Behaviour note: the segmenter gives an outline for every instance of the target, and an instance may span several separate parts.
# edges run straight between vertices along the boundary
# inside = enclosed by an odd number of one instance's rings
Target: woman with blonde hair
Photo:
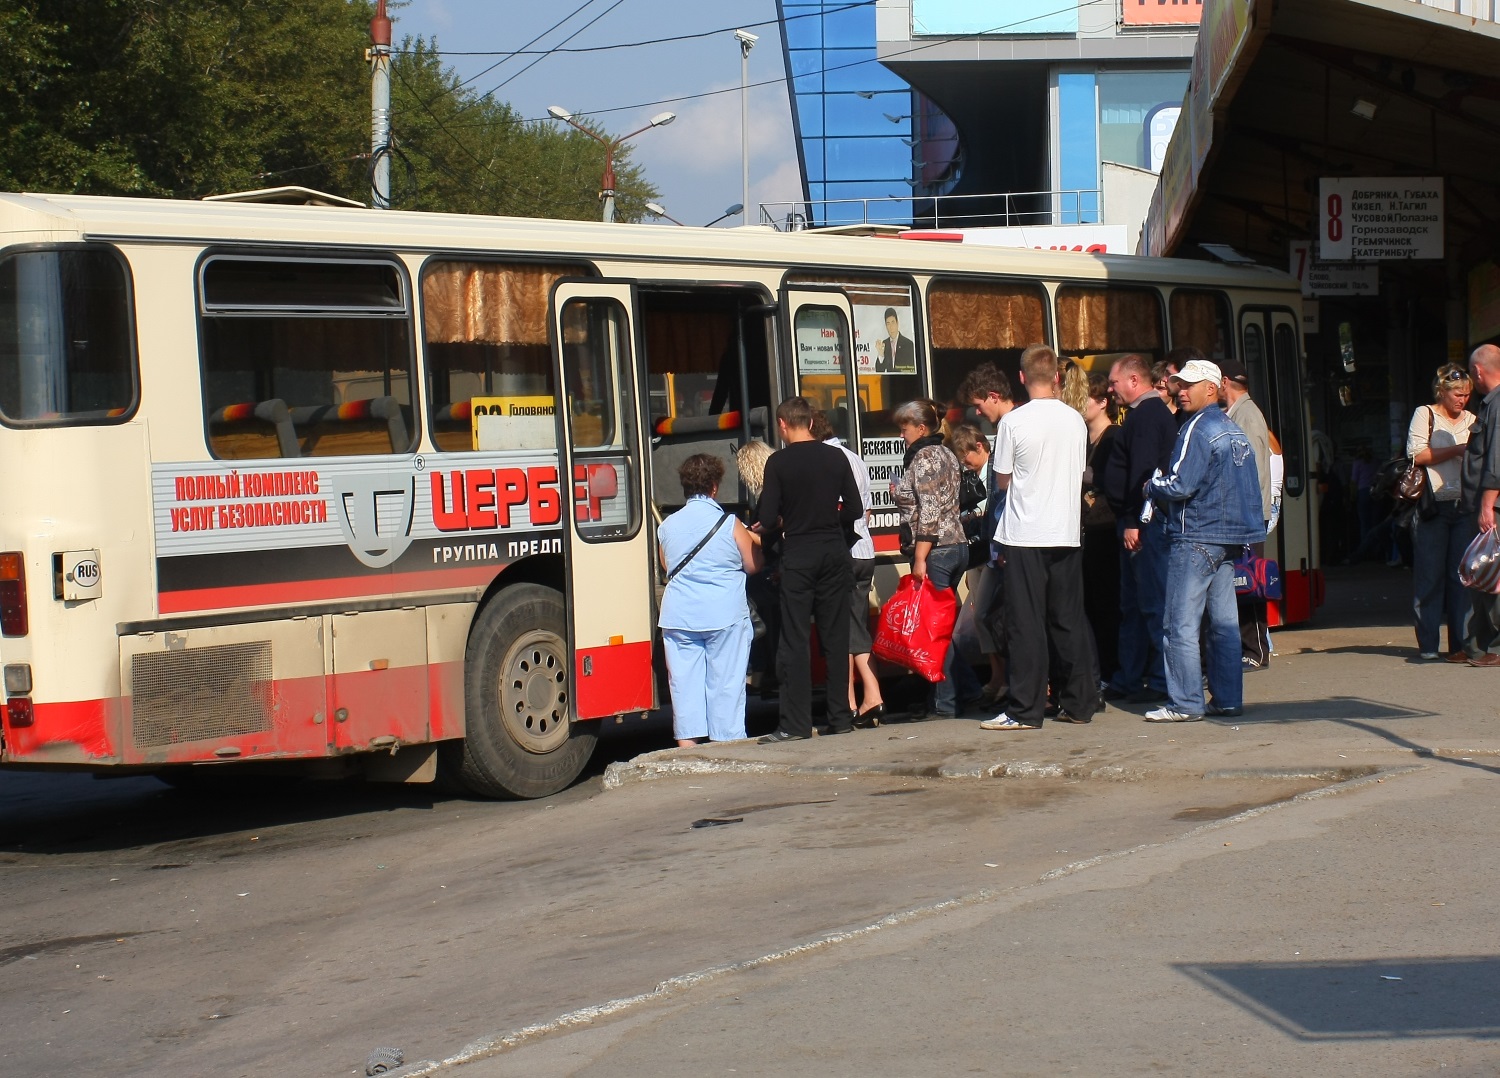
[[[1469,435],[1477,417],[1466,408],[1473,386],[1468,371],[1454,363],[1440,367],[1433,382],[1434,404],[1417,408],[1408,427],[1407,456],[1425,469],[1429,491],[1412,519],[1414,610],[1415,631],[1421,659],[1439,659],[1439,627],[1446,621],[1449,658],[1458,663],[1467,660],[1463,647],[1472,603],[1458,577],[1458,564],[1476,532],[1476,520],[1460,511],[1460,475]]]
[[[1087,420],[1088,409],[1090,376],[1076,361],[1069,359],[1061,359],[1060,366],[1062,376],[1059,397],[1062,401],[1080,413]]]

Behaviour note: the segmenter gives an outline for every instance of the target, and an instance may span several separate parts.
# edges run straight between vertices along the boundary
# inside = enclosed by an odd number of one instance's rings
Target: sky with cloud
[[[407,35],[436,38],[444,60],[480,92],[492,91],[529,119],[546,119],[549,105],[559,105],[573,113],[591,113],[613,134],[644,127],[659,111],[675,112],[674,123],[636,136],[634,157],[661,193],[659,201],[671,216],[689,225],[707,223],[741,200],[740,49],[732,30],[742,26],[761,38],[750,54],[749,89],[752,223],[759,203],[798,201],[801,191],[774,0],[565,0],[550,4],[497,0],[413,0],[393,10],[395,42]],[[701,38],[599,52],[501,57],[456,54],[560,47],[574,49],[710,32]],[[665,103],[665,99],[704,94],[690,100]],[[400,116],[392,118],[399,137]]]

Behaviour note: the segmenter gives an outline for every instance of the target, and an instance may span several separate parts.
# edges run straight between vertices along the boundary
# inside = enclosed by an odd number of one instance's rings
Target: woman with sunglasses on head
[[[1466,661],[1463,645],[1472,605],[1458,577],[1458,565],[1477,528],[1475,521],[1460,510],[1460,471],[1475,414],[1465,409],[1473,387],[1469,373],[1456,364],[1440,366],[1433,383],[1434,404],[1417,407],[1408,429],[1407,456],[1425,469],[1429,491],[1412,517],[1414,604],[1415,630],[1421,659],[1441,658],[1439,629],[1446,622],[1449,657],[1456,662]]]

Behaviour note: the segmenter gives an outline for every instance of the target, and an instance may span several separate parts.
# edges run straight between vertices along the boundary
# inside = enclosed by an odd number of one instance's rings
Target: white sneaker
[[[1006,713],[1002,712],[990,720],[983,721],[979,725],[981,729],[1002,731],[1019,730],[1034,730],[1040,728],[1033,725],[1022,723],[1011,717]]]
[[[1421,652],[1419,656],[1422,660],[1436,660],[1442,657],[1436,652]]]
[[[1191,714],[1175,710],[1169,706],[1165,706],[1146,713],[1144,721],[1152,723],[1169,723],[1203,721],[1203,714]]]

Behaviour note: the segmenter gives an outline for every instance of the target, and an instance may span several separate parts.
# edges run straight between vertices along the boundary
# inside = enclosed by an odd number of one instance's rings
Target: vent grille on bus
[[[269,640],[136,655],[131,662],[133,742],[141,748],[196,741],[271,730],[272,722],[272,649]]]

